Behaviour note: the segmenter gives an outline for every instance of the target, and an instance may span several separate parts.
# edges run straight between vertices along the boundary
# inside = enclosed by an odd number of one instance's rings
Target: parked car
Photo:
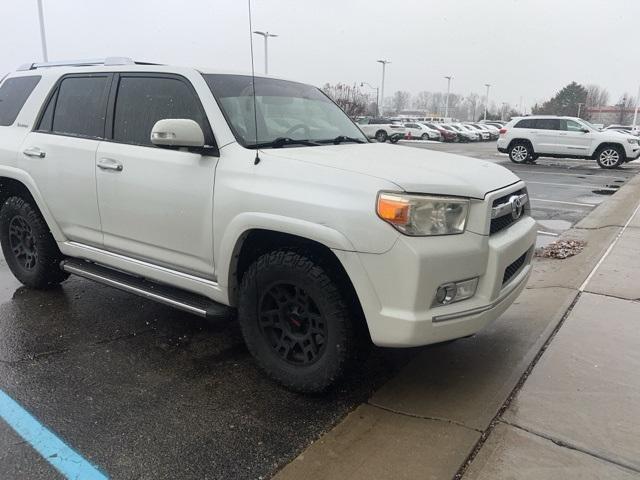
[[[392,348],[437,343],[471,335],[502,314],[526,286],[536,238],[536,222],[530,217],[526,185],[512,172],[494,163],[428,150],[395,147],[368,141],[357,125],[316,87],[286,80],[159,65],[137,64],[127,58],[72,64],[29,64],[0,82],[0,242],[8,268],[26,287],[48,289],[74,274],[205,317],[223,315],[229,306],[235,310],[248,349],[265,372],[292,390],[318,392],[330,386],[352,362],[362,341]]]
[[[610,125],[603,129],[604,130],[615,130],[624,132],[628,134],[636,136],[640,136],[640,127],[637,126],[635,127],[631,125]]]
[[[405,131],[405,135],[410,133],[412,138],[416,139],[429,140],[440,140],[441,136],[439,132],[423,124],[419,123],[404,123]]]
[[[489,140],[496,140],[499,136],[499,128],[498,128],[493,125],[488,124],[484,124],[470,123],[469,126],[475,128],[488,132],[489,136]]]
[[[425,125],[439,132],[443,142],[458,142],[458,136],[457,132],[450,128],[446,128],[441,124],[437,123],[425,122],[420,122]]]
[[[479,140],[479,134],[468,129],[459,124],[448,124],[448,126],[455,130],[458,134],[459,141],[464,142],[474,142]]]
[[[516,163],[523,163],[536,160],[539,156],[550,157],[595,159],[600,167],[607,169],[619,167],[625,162],[638,158],[640,154],[640,146],[638,138],[610,130],[599,130],[583,119],[572,117],[542,116],[531,116],[512,120],[500,132],[500,137],[497,143],[497,147],[500,152],[508,153],[511,160]]]
[[[385,143],[388,139],[391,143],[395,143],[405,137],[405,129],[403,125],[386,118],[363,118],[358,123],[360,128],[368,138],[375,139],[379,142]]]
[[[463,124],[464,127],[478,134],[480,140],[487,141],[491,140],[491,136],[490,132],[486,129],[472,124]]]

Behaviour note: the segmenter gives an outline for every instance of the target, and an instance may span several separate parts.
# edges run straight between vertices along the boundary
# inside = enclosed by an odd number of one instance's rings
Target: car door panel
[[[47,203],[48,208],[62,232],[70,240],[94,246],[102,246],[102,235],[96,190],[95,159],[100,140],[104,135],[107,99],[112,77],[110,73],[97,74],[72,74],[63,76],[52,89],[41,117],[34,131],[27,135],[22,145],[18,159],[19,165],[33,177]]]
[[[575,121],[568,119],[561,122],[561,130],[559,133],[559,148],[561,153],[568,155],[575,155],[584,156],[589,155],[593,141],[593,136],[588,132],[581,131],[582,126]]]
[[[537,119],[535,122],[535,129],[530,130],[533,139],[534,149],[537,153],[545,153],[554,154],[558,153],[560,149],[559,144],[559,121],[556,119]]]
[[[165,267],[206,278],[214,278],[213,249],[213,190],[215,170],[218,158],[190,151],[184,148],[163,148],[152,145],[150,138],[151,129],[158,120],[169,118],[187,118],[195,121],[202,127],[208,146],[215,141],[197,94],[188,80],[178,75],[122,73],[115,77],[110,100],[108,141],[102,142],[98,150],[95,164],[99,209],[104,239],[104,247],[108,250]]]
[[[102,142],[98,150],[96,166],[97,186],[105,248],[109,250],[160,265],[206,277],[213,275],[213,264],[212,223],[214,174],[217,158],[184,151],[106,142]],[[105,164],[113,167],[104,168]]]
[[[47,199],[47,206],[63,234],[70,240],[97,246],[102,246],[102,235],[97,203],[95,172],[95,157],[99,144],[98,140],[69,137],[36,132],[31,132],[25,139],[21,147],[18,166],[28,172],[35,181],[43,197]],[[37,149],[44,157],[28,156],[21,152]]]

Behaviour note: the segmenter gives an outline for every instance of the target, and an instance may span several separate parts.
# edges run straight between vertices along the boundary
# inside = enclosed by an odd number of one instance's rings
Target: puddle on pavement
[[[593,190],[591,192],[599,195],[613,195],[620,187],[620,185],[612,184],[608,184],[604,187],[599,189]]]

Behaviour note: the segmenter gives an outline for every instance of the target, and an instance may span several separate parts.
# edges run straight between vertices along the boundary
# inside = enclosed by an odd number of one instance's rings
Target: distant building
[[[630,125],[633,121],[633,119],[635,108],[623,108],[619,106],[603,106],[605,107],[588,108],[587,113],[591,123],[607,125],[615,124]]]

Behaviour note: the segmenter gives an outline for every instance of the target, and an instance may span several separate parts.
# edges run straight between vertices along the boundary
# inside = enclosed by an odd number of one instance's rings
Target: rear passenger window
[[[559,119],[534,119],[535,124],[534,128],[538,129],[549,130],[560,130],[560,123]]]
[[[103,138],[106,110],[106,100],[111,76],[85,76],[83,77],[68,77],[63,79],[59,86],[57,91],[51,98],[42,116],[38,130],[47,131],[68,135],[92,138]]]
[[[153,146],[150,140],[151,131],[155,123],[162,119],[191,119],[197,122],[202,128],[206,138],[212,136],[208,134],[210,130],[199,100],[185,82],[178,79],[153,77],[124,76],[120,79],[114,115],[113,138],[116,141],[146,146]]]
[[[26,101],[40,80],[42,76],[25,76],[23,77],[17,77],[6,79],[4,83],[0,86],[0,126],[9,126],[13,124]]]
[[[514,128],[535,128],[533,119],[524,119],[517,122],[514,126]]]

